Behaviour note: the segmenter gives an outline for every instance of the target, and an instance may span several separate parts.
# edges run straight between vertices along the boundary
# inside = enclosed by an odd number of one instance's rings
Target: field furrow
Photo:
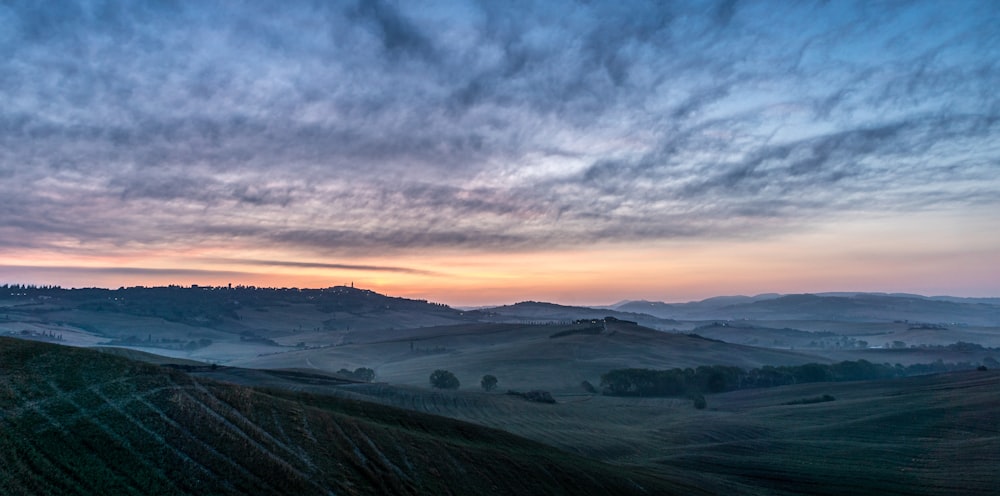
[[[282,457],[262,443],[265,442],[278,448],[288,454],[293,456],[307,466],[313,466],[312,462],[297,451],[273,436],[235,408],[219,398],[192,377],[191,380],[195,389],[207,397],[207,402],[204,403],[208,410],[228,427],[244,438],[256,448],[260,450],[304,479],[308,480],[309,476],[298,469],[286,463]],[[257,441],[260,437],[264,442]]]

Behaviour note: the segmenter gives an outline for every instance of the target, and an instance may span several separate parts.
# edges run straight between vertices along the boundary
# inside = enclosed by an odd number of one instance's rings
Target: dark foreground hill
[[[215,382],[170,369],[84,349],[0,337],[0,486],[5,494],[300,494],[657,494],[698,492],[697,488],[682,485],[633,469],[606,465],[497,430],[458,421],[364,402],[271,389],[258,389]]]

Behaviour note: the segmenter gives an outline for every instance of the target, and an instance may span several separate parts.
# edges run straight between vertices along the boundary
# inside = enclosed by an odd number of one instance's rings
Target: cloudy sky
[[[854,290],[1000,296],[1000,11],[995,1],[733,1],[285,1],[16,1],[0,3],[0,278],[1,282],[113,287],[181,283],[319,287],[350,283],[388,293],[464,305],[532,299],[591,304],[627,299],[681,301],[722,294]]]

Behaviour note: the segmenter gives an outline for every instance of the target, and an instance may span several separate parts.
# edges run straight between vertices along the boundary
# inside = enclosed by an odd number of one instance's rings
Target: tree
[[[496,377],[492,375],[488,374],[482,377],[481,381],[481,385],[482,389],[488,392],[493,390],[496,386],[498,381]]]
[[[360,367],[354,370],[353,375],[356,379],[366,382],[372,382],[375,377],[375,372],[372,368]]]
[[[365,367],[358,367],[353,371],[343,368],[337,371],[337,374],[353,380],[367,382],[372,382],[375,377],[375,373],[373,369]]]
[[[696,409],[701,410],[707,408],[707,402],[702,394],[699,393],[693,396],[693,405]]]
[[[436,369],[430,376],[430,382],[432,387],[440,389],[459,389],[460,383],[455,375],[449,371],[441,369]]]
[[[794,368],[792,373],[797,383],[825,382],[831,380],[829,367],[821,364],[813,363],[809,363]]]

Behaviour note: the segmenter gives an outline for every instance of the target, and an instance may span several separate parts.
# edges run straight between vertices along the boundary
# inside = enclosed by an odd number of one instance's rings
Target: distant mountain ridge
[[[646,313],[660,318],[701,320],[710,319],[801,320],[882,321],[904,320],[926,322],[977,325],[1000,325],[1000,298],[968,298],[945,296],[930,297],[899,293],[844,293],[832,293],[742,296],[717,297],[695,302],[675,303],[632,301],[618,305],[616,309],[620,311]]]
[[[55,335],[77,329],[108,339],[110,343],[138,346],[142,343],[197,340],[278,343],[284,346],[334,344],[353,338],[346,334],[378,329],[400,329],[476,323],[547,323],[612,317],[660,330],[690,329],[691,322],[717,320],[888,322],[894,321],[951,325],[1000,326],[1000,298],[972,298],[886,293],[843,292],[808,294],[773,294],[720,296],[692,302],[625,301],[609,307],[573,306],[534,301],[470,310],[464,310],[426,301],[388,296],[369,290],[343,286],[321,289],[175,286],[150,288],[88,289],[6,286],[0,297],[5,319],[0,322],[0,334],[27,333]],[[332,338],[334,332],[344,334],[344,339]]]

